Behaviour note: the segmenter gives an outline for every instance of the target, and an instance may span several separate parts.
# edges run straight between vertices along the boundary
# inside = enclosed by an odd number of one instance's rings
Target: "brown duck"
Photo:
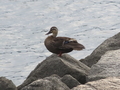
[[[58,33],[58,31],[57,27],[51,27],[50,30],[46,35],[50,34],[51,32],[52,34],[52,35],[47,37],[44,42],[45,45],[47,49],[51,52],[59,55],[60,57],[62,54],[63,53],[67,53],[72,51],[73,50],[81,50],[85,48],[82,44],[78,43],[75,39],[67,37],[56,37]]]

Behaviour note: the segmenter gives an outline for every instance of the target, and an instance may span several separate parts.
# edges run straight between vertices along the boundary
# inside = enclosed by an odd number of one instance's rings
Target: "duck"
[[[47,34],[46,32],[46,35],[53,34],[49,36],[45,39],[44,44],[47,49],[51,52],[58,55],[60,57],[61,57],[63,53],[68,53],[74,50],[78,50],[78,51],[86,48],[82,45],[83,44],[78,43],[76,39],[67,37],[57,37],[58,32],[58,28],[54,26],[53,27],[52,26]]]

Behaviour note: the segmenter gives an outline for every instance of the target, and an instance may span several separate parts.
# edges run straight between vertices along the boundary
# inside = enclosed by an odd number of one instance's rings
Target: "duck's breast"
[[[51,36],[50,36],[46,38],[44,42],[44,43],[46,47],[50,52],[58,54],[59,52],[57,48],[54,43],[53,39],[55,39]]]

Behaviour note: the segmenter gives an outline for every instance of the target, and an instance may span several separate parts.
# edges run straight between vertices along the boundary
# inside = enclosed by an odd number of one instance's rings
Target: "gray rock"
[[[83,61],[83,59],[81,60],[79,60],[85,64],[90,67],[94,64],[96,64],[101,57],[101,56],[105,54],[105,52],[112,50],[115,50],[120,49],[120,31],[119,33],[112,37],[106,40],[99,46],[94,50],[90,56],[87,56]]]
[[[78,85],[80,85],[80,83],[74,78],[70,75],[66,75],[62,77],[61,80],[61,81],[67,85],[70,89],[77,86]]]
[[[56,77],[52,76],[53,77],[47,77],[43,79],[39,79],[35,81],[21,89],[22,90],[70,90],[61,80]]]
[[[87,76],[90,69],[89,67],[80,62],[69,55],[67,54],[63,54],[62,57],[58,57],[58,56],[54,54],[52,55],[44,60],[44,61],[39,64],[38,65],[30,74],[24,82],[24,83],[19,86],[18,85],[18,90],[19,90],[23,87],[38,79],[42,78],[47,77],[53,74],[57,74],[58,76],[62,77],[67,74],[71,75],[73,77],[79,81],[81,83],[86,83],[86,76]]]
[[[9,80],[4,77],[0,77],[0,90],[17,90],[16,86],[15,86],[11,80]]]
[[[96,64],[92,66],[90,72],[88,76],[88,81],[92,81],[108,77],[119,77],[120,75],[120,49],[118,50],[114,50],[106,52],[106,54],[102,56],[100,60]]]
[[[70,90],[120,90],[120,78],[118,77],[119,78],[115,77],[108,77],[110,78],[103,79],[96,81],[89,82],[84,85],[80,85],[76,87],[75,87],[72,89]]]

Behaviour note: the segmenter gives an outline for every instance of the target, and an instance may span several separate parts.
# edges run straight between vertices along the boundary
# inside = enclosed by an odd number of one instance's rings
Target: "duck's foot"
[[[58,55],[60,58],[62,56],[62,52],[61,51]]]

